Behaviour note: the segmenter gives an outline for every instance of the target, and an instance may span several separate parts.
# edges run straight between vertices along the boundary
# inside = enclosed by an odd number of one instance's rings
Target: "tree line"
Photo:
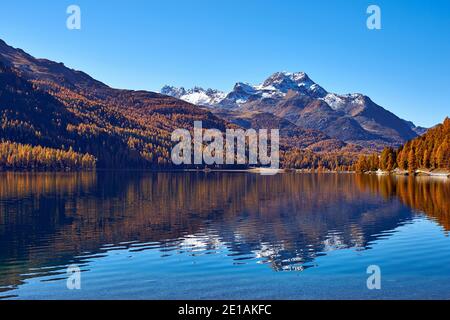
[[[280,153],[282,167],[288,169],[297,169],[325,171],[350,171],[354,170],[354,166],[357,158],[357,154],[346,152],[327,152],[317,153],[310,150],[295,149]]]
[[[96,159],[91,155],[87,154],[82,154],[75,152],[70,147],[67,151],[38,146],[32,146],[28,144],[21,144],[7,141],[7,142],[0,142],[0,169],[26,169],[49,170],[74,170],[81,169],[85,170],[90,169],[94,169],[96,165]]]

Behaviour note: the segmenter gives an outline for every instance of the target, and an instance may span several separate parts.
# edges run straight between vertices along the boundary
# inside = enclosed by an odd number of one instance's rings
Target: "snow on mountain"
[[[165,95],[171,96],[176,98],[180,98],[182,96],[186,94],[186,90],[183,87],[179,88],[178,88],[171,86],[166,85],[161,89],[161,93]]]
[[[290,90],[314,96],[316,98],[325,96],[327,92],[322,88],[310,79],[306,73],[302,72],[293,73],[283,72],[277,72],[265,80],[261,85],[255,86],[255,90],[262,92],[267,96],[284,96]]]
[[[230,92],[226,93],[210,89],[195,88],[187,90],[183,88],[163,87],[161,93],[179,98],[194,104],[211,107],[216,112],[223,113],[230,112],[243,114],[250,112],[260,112],[269,113],[285,119],[302,128],[321,130],[331,137],[341,139],[345,141],[369,147],[390,145],[395,146],[399,145],[423,132],[424,128],[419,128],[373,102],[369,97],[358,93],[342,95],[328,92],[312,80],[303,72],[276,72],[258,85],[238,82]]]
[[[207,106],[214,106],[216,105],[225,98],[226,94],[218,90],[210,89],[204,89],[200,87],[196,87],[186,90],[184,87],[178,88],[171,86],[164,86],[159,93],[174,97],[175,97],[188,102],[196,105]]]
[[[364,99],[364,95],[355,93],[356,94],[350,94],[340,95],[333,93],[329,93],[322,97],[318,99],[325,101],[332,109],[337,110],[341,110],[349,106],[350,105],[355,106],[362,105],[365,103]]]
[[[302,72],[293,73],[283,72],[277,72],[272,75],[262,83],[254,86],[246,83],[237,82],[232,91],[227,94],[218,90],[208,89],[207,90],[197,87],[187,90],[182,87],[178,88],[170,86],[166,86],[161,89],[161,93],[181,99],[197,105],[208,106],[228,107],[229,108],[237,107],[251,100],[262,99],[270,99],[283,98],[290,91],[298,92],[316,98],[324,98],[328,93],[321,87],[310,79],[306,73]]]

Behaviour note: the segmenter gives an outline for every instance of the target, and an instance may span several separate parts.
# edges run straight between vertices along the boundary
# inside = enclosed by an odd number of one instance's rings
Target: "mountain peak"
[[[301,84],[308,82],[308,83],[312,82],[308,76],[303,72],[299,72],[293,73],[282,71],[284,72],[277,72],[273,74],[269,77],[263,82],[262,86],[267,87],[271,86],[283,88],[281,87],[288,85],[291,85],[297,86]]]
[[[178,88],[173,86],[165,85],[160,91],[160,93],[166,95],[171,96],[177,98],[179,98],[187,93],[183,86]]]
[[[346,141],[371,147],[385,144],[397,145],[416,136],[421,129],[403,120],[375,103],[367,96],[357,93],[342,95],[328,92],[315,82],[304,72],[291,72],[281,71],[272,74],[260,84],[254,85],[242,82],[236,83],[232,91],[225,95],[215,96],[215,100],[211,100],[211,95],[195,88],[190,90],[194,94],[178,97],[189,102],[215,108],[220,111],[229,110],[236,114],[250,112],[268,112],[285,119],[301,127],[321,130],[333,138],[342,138]]]
[[[198,105],[207,106],[212,106],[222,101],[225,97],[225,93],[218,90],[209,88],[207,89],[197,86],[190,89],[186,89],[183,87],[176,88],[178,87],[170,86],[166,85],[161,89],[160,93],[166,95],[181,99],[190,103]]]
[[[265,91],[276,91],[284,95],[291,90],[297,92],[317,98],[324,97],[327,93],[325,90],[309,78],[309,76],[304,72],[296,72],[292,73],[288,72],[276,72],[268,78],[260,85],[255,88]]]
[[[241,82],[237,82],[234,87],[233,90],[234,91],[241,91],[246,92],[250,94],[254,92],[255,91],[253,86],[247,83]]]
[[[281,72],[275,72],[262,83],[258,85],[253,85],[242,82],[237,82],[232,91],[227,94],[217,90],[211,89],[204,89],[200,87],[195,87],[191,89],[177,88],[170,86],[165,86],[161,89],[161,93],[167,95],[182,99],[191,103],[207,106],[218,106],[236,108],[250,100],[261,99],[275,99],[284,97],[291,91],[314,98],[324,98],[328,93],[321,87],[309,78],[305,72],[289,72],[283,71]]]
[[[283,71],[281,72],[276,72],[266,79],[264,83],[279,83],[285,81],[292,81],[296,83],[308,82],[312,82],[311,80],[305,72],[294,72],[294,73]]]

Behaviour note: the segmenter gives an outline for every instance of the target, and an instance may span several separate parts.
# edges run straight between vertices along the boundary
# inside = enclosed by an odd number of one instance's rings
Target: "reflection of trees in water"
[[[366,176],[360,175],[357,180],[361,190],[367,190],[373,193],[381,194],[386,199],[394,198],[398,199],[405,205],[413,209],[424,213],[429,217],[434,219],[448,231],[450,230],[450,179],[446,178],[420,177],[388,176]]]
[[[72,263],[83,252],[99,252],[101,245],[132,241],[143,243],[158,243],[157,248],[174,248],[180,251],[200,252],[226,246],[237,264],[257,256],[277,270],[301,269],[309,266],[315,257],[329,250],[352,247],[364,249],[383,231],[392,230],[411,216],[411,212],[395,201],[396,196],[406,205],[426,212],[448,227],[448,208],[449,184],[440,182],[425,183],[419,180],[398,179],[387,177],[323,174],[285,174],[268,177],[250,174],[220,173],[122,173],[44,174],[4,173],[0,182],[0,261],[8,262],[0,269],[0,284],[20,283],[21,275],[31,268]],[[131,250],[145,250],[146,246],[135,245]],[[384,202],[377,194],[393,201]],[[23,262],[20,267],[11,261]]]

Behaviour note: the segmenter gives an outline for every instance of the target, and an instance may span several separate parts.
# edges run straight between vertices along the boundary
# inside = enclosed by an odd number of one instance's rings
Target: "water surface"
[[[363,176],[350,174],[281,174],[274,176],[262,176],[249,173],[172,173],[100,172],[96,173],[0,173],[0,298],[19,299],[321,299],[381,299],[402,298],[409,299],[450,299],[450,239],[447,234],[450,227],[450,183],[447,179]],[[382,290],[369,290],[366,285],[368,265],[378,265],[382,272]],[[68,290],[67,285],[67,268],[70,264],[81,268],[81,290]]]

